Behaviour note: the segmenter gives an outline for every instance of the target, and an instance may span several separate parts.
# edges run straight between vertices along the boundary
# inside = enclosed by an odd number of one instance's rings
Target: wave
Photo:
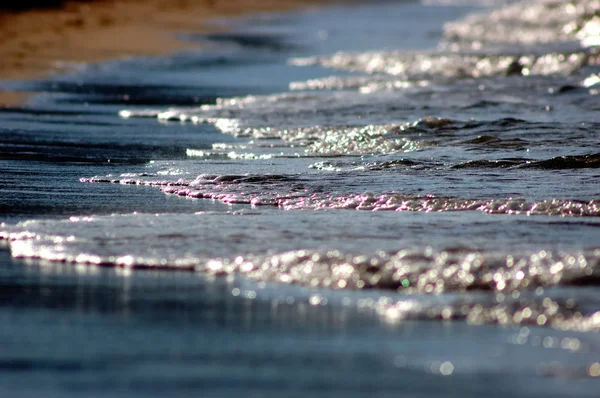
[[[566,291],[562,294],[560,288],[600,285],[600,248],[566,249],[477,249],[461,246],[452,246],[441,249],[419,246],[397,250],[383,250],[362,253],[355,250],[327,248],[274,252],[265,248],[272,246],[266,241],[256,242],[254,228],[263,228],[262,236],[267,240],[278,237],[292,247],[295,241],[282,224],[280,216],[260,218],[262,222],[234,234],[233,226],[244,222],[243,215],[204,214],[200,215],[173,216],[140,215],[76,218],[65,220],[33,220],[10,226],[3,224],[0,228],[0,240],[6,241],[14,257],[43,260],[48,262],[113,267],[125,269],[149,269],[197,272],[211,276],[242,275],[261,283],[272,282],[345,291],[375,290],[379,293],[373,297],[347,296],[360,308],[371,308],[389,322],[411,319],[436,320],[460,320],[475,324],[495,323],[543,326],[569,330],[600,331],[600,316],[592,299],[579,300]],[[252,242],[253,252],[239,252],[245,243]],[[349,247],[369,236],[349,238]],[[311,299],[322,301],[327,294],[316,292]],[[194,246],[188,244],[201,240],[203,244]],[[325,227],[324,235],[332,233]],[[316,232],[315,243],[321,239]]]
[[[483,43],[495,43],[519,45],[531,45],[545,43],[550,43],[554,44],[562,42],[579,41],[585,46],[597,45],[595,34],[600,22],[597,17],[598,5],[596,1],[576,0],[568,2],[557,2],[553,0],[538,0],[536,1],[520,1],[514,4],[510,4],[490,12],[470,15],[459,21],[448,23],[444,26],[444,36],[450,45],[467,45],[478,47]]]
[[[520,159],[475,160],[469,161],[468,162],[452,166],[454,169],[479,168],[531,168],[547,170],[562,170],[588,168],[600,168],[600,153],[577,156],[563,156],[542,160]]]
[[[148,179],[102,177],[82,178],[81,182],[94,183],[113,183],[135,185],[158,186],[164,193],[192,198],[217,200],[227,204],[241,204],[255,206],[273,206],[289,210],[347,209],[373,211],[422,212],[453,212],[476,211],[492,214],[516,215],[520,214],[531,215],[582,217],[600,217],[600,200],[562,200],[558,199],[535,201],[517,198],[499,199],[465,199],[432,195],[415,195],[396,193],[350,193],[342,194],[331,192],[324,192],[322,188],[315,187],[315,182],[298,176],[288,175],[247,175],[201,175],[192,181],[181,179],[176,181]]]

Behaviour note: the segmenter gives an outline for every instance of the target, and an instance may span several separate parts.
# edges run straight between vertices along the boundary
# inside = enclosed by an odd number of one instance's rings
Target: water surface
[[[595,396],[600,368],[598,361],[600,236],[598,110],[599,56],[594,42],[597,2],[515,4],[480,2],[400,2],[326,8],[289,14],[259,15],[233,21],[231,34],[185,36],[204,45],[204,51],[190,51],[167,58],[142,58],[83,67],[76,73],[41,81],[6,83],[9,88],[40,92],[27,107],[1,111],[0,159],[1,261],[3,344],[1,388],[12,395],[127,396],[157,392],[183,395],[198,391],[213,396],[391,396],[433,396],[450,393],[459,396]]]

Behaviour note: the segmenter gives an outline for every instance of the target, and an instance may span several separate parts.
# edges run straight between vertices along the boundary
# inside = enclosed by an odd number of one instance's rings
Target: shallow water
[[[600,247],[600,154],[598,104],[600,62],[594,41],[599,3],[540,1],[531,5],[491,2],[415,2],[407,1],[332,8],[235,20],[231,34],[186,37],[203,43],[206,49],[158,59],[135,59],[84,67],[79,72],[45,81],[6,83],[6,88],[39,91],[28,107],[2,110],[0,144],[0,226],[3,335],[0,389],[12,395],[133,396],[159,391],[182,395],[201,391],[212,396],[321,396],[388,395],[435,396],[453,391],[456,396],[595,396],[600,372],[598,359]]]

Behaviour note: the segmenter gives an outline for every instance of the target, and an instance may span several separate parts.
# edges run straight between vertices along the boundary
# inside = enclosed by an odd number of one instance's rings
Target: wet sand
[[[254,12],[281,11],[327,2],[316,0],[99,0],[87,2],[67,2],[60,6],[45,8],[36,8],[23,11],[0,11],[0,80],[37,78],[67,71],[80,63],[91,63],[132,56],[164,55],[199,45],[177,39],[177,33],[206,31],[218,29],[205,23],[210,19],[220,17],[232,17]],[[15,105],[23,102],[28,96],[23,93],[0,92],[0,106]]]

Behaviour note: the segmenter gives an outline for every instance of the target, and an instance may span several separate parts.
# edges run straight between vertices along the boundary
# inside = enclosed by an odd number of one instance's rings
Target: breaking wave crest
[[[201,175],[192,181],[147,180],[132,178],[113,178],[101,177],[83,178],[81,182],[158,186],[164,193],[192,198],[217,200],[229,204],[244,204],[254,206],[274,206],[287,210],[352,209],[356,210],[377,211],[444,212],[477,211],[492,214],[518,214],[556,216],[595,217],[600,216],[600,201],[559,200],[531,201],[513,198],[488,200],[464,199],[431,195],[412,195],[396,193],[367,193],[339,195],[312,188],[310,182],[294,176],[280,175]]]

